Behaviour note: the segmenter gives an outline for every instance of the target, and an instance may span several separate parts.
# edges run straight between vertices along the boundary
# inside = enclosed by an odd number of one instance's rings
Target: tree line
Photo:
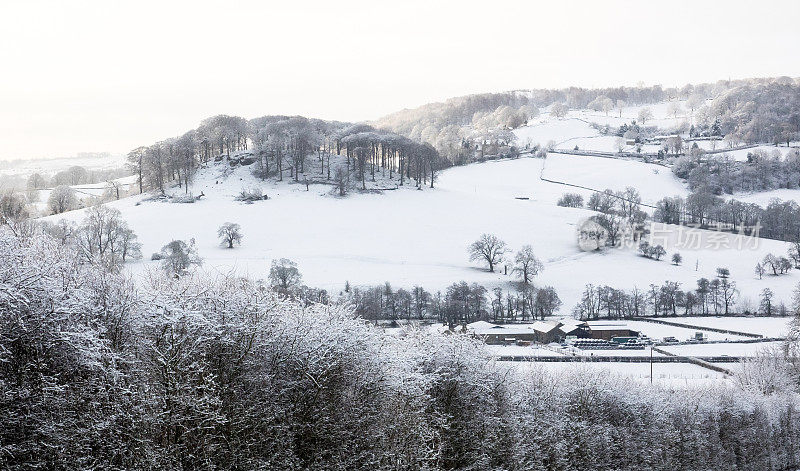
[[[453,328],[480,320],[490,320],[494,322],[524,322],[538,318],[543,320],[559,309],[562,303],[554,288],[548,286],[539,288],[532,285],[525,285],[516,290],[504,290],[498,287],[490,291],[483,285],[462,281],[451,284],[443,291],[438,291],[433,294],[418,285],[409,290],[403,288],[393,289],[390,283],[369,287],[350,287],[348,282],[342,299],[354,307],[354,312],[363,318],[377,324],[379,320],[387,320],[393,322],[419,320],[435,321]]]
[[[537,117],[541,108],[550,107],[551,114],[556,117],[564,117],[570,109],[593,109],[607,113],[615,108],[620,110],[625,106],[657,103],[667,100],[685,100],[696,123],[692,135],[723,136],[731,143],[784,142],[797,139],[800,132],[800,86],[790,77],[756,79],[722,80],[715,83],[690,84],[680,87],[643,86],[590,89],[575,87],[557,90],[521,90],[512,92],[468,95],[393,113],[378,120],[378,126],[431,145],[452,165],[472,162],[513,143],[514,137],[510,131]],[[652,112],[645,107],[637,118],[643,126],[652,116]],[[668,111],[675,117],[680,110],[679,104],[673,101]],[[529,147],[543,143],[521,143]],[[688,124],[685,129],[675,129],[681,132],[689,131]]]
[[[687,198],[677,196],[664,198],[657,202],[653,217],[654,221],[663,223],[687,225],[703,228],[715,228],[749,236],[754,236],[791,242],[800,241],[800,205],[793,200],[772,199],[766,207],[753,203],[746,203],[735,199],[725,200],[704,188],[692,192]]]
[[[674,174],[687,182],[692,190],[704,189],[717,195],[741,192],[752,192],[767,191],[781,188],[796,189],[800,187],[800,150],[790,150],[783,155],[777,147],[770,152],[760,149],[748,152],[746,161],[737,161],[725,153],[717,155],[707,155],[699,152],[678,158],[672,168]]]

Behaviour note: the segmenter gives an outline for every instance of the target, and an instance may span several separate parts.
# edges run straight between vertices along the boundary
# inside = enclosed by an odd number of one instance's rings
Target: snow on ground
[[[792,200],[800,203],[800,189],[787,189],[777,189],[763,192],[751,193],[737,193],[731,197],[747,203],[754,203],[764,207],[768,206],[773,199],[778,199],[784,201]]]
[[[577,302],[586,284],[607,284],[618,288],[647,290],[648,286],[669,280],[681,282],[683,289],[692,289],[699,277],[713,277],[717,267],[728,267],[743,296],[756,300],[760,291],[769,286],[779,299],[788,300],[798,274],[756,279],[752,268],[767,252],[786,253],[787,243],[758,239],[756,247],[737,251],[734,236],[703,231],[699,248],[687,247],[686,234],[681,228],[666,225],[654,234],[669,253],[678,250],[685,256],[683,266],[639,257],[635,248],[581,252],[576,245],[576,223],[592,214],[589,210],[557,207],[555,202],[561,194],[572,189],[538,180],[543,159],[521,159],[475,164],[443,171],[436,190],[415,191],[409,188],[377,194],[352,194],[345,198],[330,197],[330,186],[313,185],[307,193],[304,185],[257,181],[245,167],[224,175],[225,164],[201,171],[190,191],[207,196],[193,205],[141,201],[139,196],[108,203],[120,209],[143,244],[144,261],[129,265],[133,274],[157,265],[148,256],[173,239],[195,239],[206,271],[232,271],[257,277],[267,277],[271,260],[284,257],[297,261],[306,284],[339,292],[348,280],[355,285],[372,285],[388,281],[398,287],[421,285],[434,292],[461,280],[508,288],[514,277],[490,273],[468,260],[467,246],[485,232],[497,234],[513,251],[529,243],[546,266],[537,283],[554,286],[565,304],[561,312],[568,313]],[[572,161],[575,172],[588,184],[592,174],[598,187],[632,185],[646,194],[646,200],[655,199],[657,186],[672,194],[679,188],[645,179],[646,164],[596,158],[569,157],[554,160],[555,171],[564,176]],[[227,221],[241,223],[244,235],[243,245],[232,250],[219,247],[215,229]],[[233,200],[242,188],[261,187],[272,199],[248,205]],[[51,218],[82,219],[82,210]],[[593,172],[578,172],[581,165],[595,165]],[[529,196],[531,200],[516,200],[514,196]],[[607,163],[605,171],[596,161]]]
[[[706,327],[716,328],[762,335],[771,338],[785,338],[788,334],[790,330],[793,317],[679,317],[674,319],[669,319],[670,322]]]
[[[26,177],[34,173],[38,173],[50,175],[66,169],[72,166],[81,166],[91,171],[117,169],[123,167],[126,161],[126,157],[121,154],[104,157],[95,156],[79,157],[70,157],[47,159],[33,159],[0,161],[0,172],[7,175],[17,175]]]
[[[696,329],[680,327],[642,321],[625,320],[623,321],[589,321],[589,326],[617,326],[621,328],[627,328],[641,333],[655,340],[661,340],[665,337],[674,337],[680,341],[684,341],[694,336]],[[708,340],[716,341],[733,340],[746,340],[748,337],[712,332],[702,331]]]
[[[650,372],[651,365],[647,363],[582,362],[506,362],[511,367],[517,369],[522,375],[534,371],[543,371],[558,375],[581,375],[600,372],[621,379],[629,379],[644,384],[650,384]],[[726,384],[733,384],[730,376],[689,363],[653,363],[653,385],[671,388],[693,388]]]
[[[646,126],[655,126],[667,130],[686,122],[691,123],[693,119],[683,102],[679,102],[684,110],[675,117],[668,114],[669,101],[655,104],[623,107],[622,114],[617,108],[607,114],[587,109],[570,110],[565,118],[554,118],[544,109],[541,115],[531,120],[528,124],[513,131],[518,138],[517,145],[524,148],[537,144],[545,146],[552,141],[557,149],[570,150],[577,146],[580,150],[609,151],[616,151],[617,136],[601,134],[592,124],[603,126],[618,127],[623,124],[630,124],[632,120],[638,120],[638,113],[643,108],[649,108],[655,117],[647,122]],[[642,147],[645,152],[657,152],[661,146]],[[631,146],[625,150],[632,150]]]
[[[107,182],[100,182],[96,183],[71,186],[75,191],[76,197],[81,205],[89,205],[94,198],[101,197],[106,193],[107,187]],[[120,194],[125,197],[134,187],[138,192],[137,182],[139,178],[135,175],[120,178],[113,180],[120,185]],[[52,189],[42,189],[37,192],[37,201],[32,205],[39,211],[45,215],[48,211],[48,200]]]
[[[548,179],[582,186],[599,190],[611,189],[619,192],[629,186],[639,189],[643,202],[652,205],[666,196],[687,195],[688,191],[686,185],[673,174],[670,168],[655,164],[650,164],[635,160],[628,160],[600,157],[550,153],[546,159],[543,176]],[[573,190],[567,187],[563,187],[564,192]]]
[[[726,155],[737,161],[746,161],[748,155],[758,150],[766,152],[769,156],[779,154],[780,154],[783,159],[788,153],[787,148],[783,148],[767,145],[727,151],[723,153],[715,154],[718,156]]]
[[[538,144],[545,146],[551,141],[555,142],[559,147],[562,143],[578,138],[592,138],[600,136],[599,132],[591,126],[589,122],[576,118],[554,118],[544,115],[537,118],[527,126],[522,127],[513,131],[517,138],[517,145],[524,148],[528,144]],[[573,148],[575,144],[566,147]]]
[[[651,357],[651,350],[649,347],[641,349],[599,349],[595,350],[589,349],[581,349],[568,346],[567,353],[572,356],[595,357],[647,357]],[[652,357],[666,356],[654,350],[652,353]]]
[[[630,124],[633,119],[639,122],[638,116],[640,111],[644,108],[648,108],[652,111],[653,118],[649,120],[644,124],[647,126],[656,126],[666,130],[676,127],[684,122],[693,123],[693,117],[684,100],[676,100],[681,109],[675,117],[668,112],[670,104],[676,102],[674,99],[672,102],[668,101],[652,104],[626,106],[622,108],[621,118],[620,115],[620,110],[615,108],[606,115],[605,113],[587,109],[579,110],[571,110],[568,116],[584,120],[602,125],[608,125],[613,127],[617,127],[623,124]]]
[[[678,345],[659,347],[671,353],[683,356],[700,357],[730,356],[733,357],[751,357],[761,352],[771,351],[782,346],[784,342],[778,341],[773,342],[733,343],[718,343],[696,344]]]
[[[522,346],[516,345],[487,345],[487,349],[494,355],[499,356],[515,356],[538,357],[552,357],[565,356],[554,348],[550,348],[539,345]]]

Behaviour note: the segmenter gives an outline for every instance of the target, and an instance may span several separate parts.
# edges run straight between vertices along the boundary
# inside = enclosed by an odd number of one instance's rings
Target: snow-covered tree
[[[514,270],[520,277],[523,284],[529,284],[532,280],[544,267],[543,263],[536,257],[531,246],[529,245],[524,245],[516,254],[514,260]]]
[[[161,260],[161,264],[164,271],[170,275],[175,276],[179,276],[185,274],[194,265],[202,265],[202,258],[198,255],[194,239],[191,239],[188,243],[182,240],[174,240],[165,245],[155,259]]]
[[[651,109],[649,108],[643,108],[639,110],[637,117],[638,121],[643,125],[644,125],[650,120],[653,118],[653,114]]]
[[[237,223],[226,222],[218,228],[217,234],[221,241],[222,245],[226,245],[229,248],[233,248],[235,244],[240,244],[243,237],[241,226]]]
[[[469,246],[469,255],[471,261],[484,261],[488,266],[490,272],[493,272],[496,265],[502,262],[504,254],[508,251],[506,244],[496,236],[492,234],[482,234],[480,238]]]
[[[290,295],[293,291],[299,287],[302,280],[302,277],[296,263],[286,258],[282,258],[277,260],[272,260],[269,276],[271,287],[279,293],[285,296]]]
[[[78,202],[75,191],[71,188],[69,186],[61,185],[52,190],[48,199],[48,206],[53,214],[58,214],[77,208]]]

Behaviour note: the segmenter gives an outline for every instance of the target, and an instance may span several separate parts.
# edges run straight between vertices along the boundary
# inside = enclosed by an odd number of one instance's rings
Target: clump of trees
[[[639,245],[638,249],[641,255],[647,258],[653,259],[659,261],[665,254],[666,256],[666,251],[663,246],[659,244],[651,245],[646,241],[642,241]],[[673,261],[676,265],[680,263],[680,254],[675,254],[678,255],[678,260],[676,263],[674,255],[673,257]]]
[[[764,270],[775,276],[783,275],[789,272],[792,268],[792,262],[787,258],[783,256],[776,256],[771,253],[767,253],[760,264]]]
[[[771,152],[759,148],[748,153],[746,161],[737,161],[726,153],[709,155],[701,152],[693,152],[676,160],[672,168],[674,174],[678,177],[686,180],[692,190],[704,189],[716,195],[740,192],[750,192],[767,191],[780,188],[797,189],[800,185],[800,151],[790,150],[784,153],[776,147]]]
[[[342,173],[347,175],[346,182],[358,181],[362,190],[366,188],[367,179],[376,182],[376,172],[389,179],[397,178],[399,186],[412,181],[419,188],[428,184],[433,188],[437,172],[441,166],[437,150],[433,147],[394,133],[363,124],[349,125],[345,123],[294,116],[265,116],[248,121],[236,116],[219,115],[203,120],[199,127],[180,136],[132,150],[128,156],[128,167],[137,174],[140,193],[146,189],[165,194],[169,186],[176,184],[188,193],[188,187],[198,168],[213,161],[218,162],[225,160],[232,165],[255,165],[254,174],[263,179],[272,178],[282,181],[286,178],[298,183],[328,182]],[[342,155],[345,159],[344,165],[339,165],[333,155]],[[253,195],[241,195],[251,201]]]
[[[343,294],[343,300],[354,307],[354,311],[361,317],[377,324],[379,320],[397,321],[402,320],[435,320],[452,328],[480,320],[490,320],[496,322],[523,322],[538,318],[543,319],[554,314],[563,304],[553,286],[537,287],[530,284],[522,285],[516,291],[505,291],[501,288],[495,288],[491,292],[483,285],[461,281],[450,285],[442,292],[430,293],[420,286],[415,286],[409,290],[402,288],[394,289],[389,282],[377,286],[347,288]]]
[[[99,263],[117,271],[126,261],[139,259],[142,257],[141,246],[135,233],[122,218],[119,210],[103,205],[96,205],[88,210],[82,223],[77,227],[72,235],[79,253],[84,260],[91,263]]]
[[[189,243],[182,240],[174,240],[163,246],[160,252],[153,254],[152,260],[160,260],[163,271],[169,275],[176,278],[187,274],[192,266],[197,266],[202,265],[202,259],[198,254],[194,239],[190,239]]]
[[[584,204],[584,199],[582,195],[575,193],[566,193],[560,197],[557,203],[557,206],[578,208],[582,208]]]
[[[610,189],[592,194],[587,203],[587,208],[601,213],[588,219],[581,228],[579,233],[580,243],[585,245],[589,242],[593,250],[600,250],[603,246],[618,247],[626,240],[632,237],[634,241],[644,232],[644,221],[647,214],[641,210],[641,197],[638,191],[632,187],[628,187],[623,191],[616,192]]]
[[[58,214],[78,208],[78,200],[74,189],[68,186],[61,185],[52,190],[48,198],[48,206],[53,214]]]

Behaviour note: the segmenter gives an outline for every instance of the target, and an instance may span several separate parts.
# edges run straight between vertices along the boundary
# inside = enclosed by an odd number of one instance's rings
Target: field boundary
[[[674,327],[679,327],[711,332],[735,335],[757,339],[765,339],[764,335],[743,332],[704,326],[700,326],[657,319],[645,318],[636,318],[631,320],[641,321],[666,325]]]
[[[716,371],[731,374],[727,369],[712,364],[715,363],[722,363],[739,362],[743,357],[689,357],[673,354],[654,347],[654,351],[664,354],[665,356],[655,356],[651,358],[649,355],[637,356],[557,356],[513,355],[500,355],[495,357],[497,361],[518,362],[535,362],[602,363],[692,363]]]
[[[669,358],[677,358],[683,360],[682,362],[689,363],[711,370],[732,376],[733,372],[726,368],[714,364],[709,360],[712,358],[707,358],[693,357],[678,355],[653,346],[653,350],[665,355]],[[738,357],[725,357],[726,362],[738,362],[742,359]],[[711,357],[715,359],[719,357]]]

